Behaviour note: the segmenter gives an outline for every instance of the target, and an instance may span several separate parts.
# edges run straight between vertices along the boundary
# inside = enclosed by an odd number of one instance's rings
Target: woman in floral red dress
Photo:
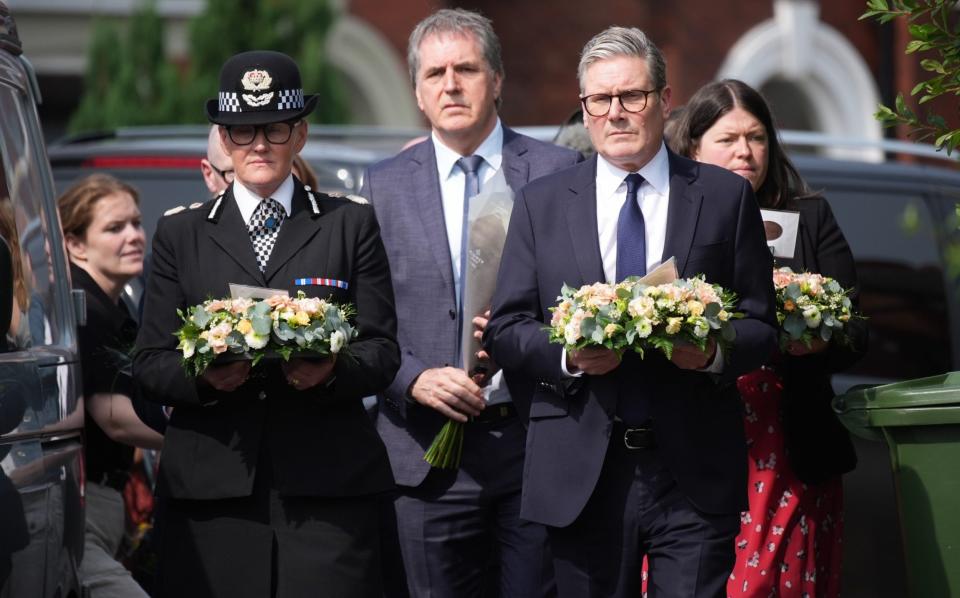
[[[830,374],[850,366],[866,345],[866,330],[861,321],[848,324],[851,341],[846,347],[817,340],[809,345],[789,341],[767,366],[740,377],[737,384],[745,405],[745,429],[749,447],[749,511],[743,512],[741,531],[736,541],[736,563],[726,590],[729,597],[831,597],[838,596],[843,533],[841,474],[852,469],[857,461],[848,434],[831,411]],[[726,168],[750,180],[761,208],[799,212],[799,229],[792,259],[776,258],[777,266],[788,266],[796,272],[809,271],[835,278],[843,287],[852,289],[852,299],[856,302],[857,280],[852,254],[825,198],[809,191],[781,148],[768,105],[759,93],[740,81],[725,80],[702,87],[687,104],[670,145],[677,153]]]

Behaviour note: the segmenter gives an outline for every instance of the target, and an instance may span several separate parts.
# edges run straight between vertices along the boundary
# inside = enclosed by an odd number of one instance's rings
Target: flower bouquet
[[[733,311],[736,299],[733,293],[697,277],[660,284],[647,284],[633,276],[615,284],[597,283],[577,289],[564,285],[555,307],[551,308],[553,315],[548,329],[551,342],[562,344],[570,351],[592,346],[612,349],[620,355],[629,350],[644,356],[645,349],[655,348],[671,359],[675,342],[687,342],[704,350],[710,336],[722,347],[730,344],[735,339],[735,330],[730,321],[743,315]]]
[[[778,322],[780,326],[780,344],[783,348],[787,342],[799,340],[809,347],[816,337],[828,343],[832,338],[842,344],[849,341],[845,328],[846,324],[853,318],[860,318],[853,311],[848,289],[844,290],[836,280],[814,273],[795,273],[788,267],[773,270],[773,280],[776,293]]]
[[[178,338],[184,367],[189,374],[199,377],[218,357],[233,355],[251,359],[254,366],[265,356],[278,355],[288,361],[293,354],[328,355],[339,353],[358,333],[348,320],[353,314],[352,306],[335,304],[318,298],[308,297],[300,290],[295,298],[280,293],[261,300],[248,298],[214,299],[178,312],[184,324],[174,334]]]

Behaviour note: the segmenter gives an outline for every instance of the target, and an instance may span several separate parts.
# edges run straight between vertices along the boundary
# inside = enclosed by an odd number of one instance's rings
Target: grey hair
[[[643,31],[637,28],[631,28],[612,26],[594,36],[583,48],[578,68],[578,77],[581,94],[584,92],[584,81],[586,70],[595,62],[619,56],[638,57],[646,60],[649,73],[656,89],[663,89],[666,85],[666,62],[660,50],[647,36]]]
[[[492,21],[477,12],[461,9],[440,9],[418,23],[409,37],[407,55],[408,68],[412,83],[416,87],[416,78],[420,65],[419,49],[423,40],[430,35],[445,34],[473,35],[479,43],[482,54],[490,69],[496,74],[504,76],[500,42],[493,29]]]

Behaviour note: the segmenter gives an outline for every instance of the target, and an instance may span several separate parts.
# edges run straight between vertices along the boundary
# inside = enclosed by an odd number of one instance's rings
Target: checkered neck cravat
[[[277,201],[271,198],[265,198],[260,201],[255,210],[248,226],[248,230],[259,268],[262,273],[265,269],[276,241],[279,229],[284,219],[285,213],[283,206]]]

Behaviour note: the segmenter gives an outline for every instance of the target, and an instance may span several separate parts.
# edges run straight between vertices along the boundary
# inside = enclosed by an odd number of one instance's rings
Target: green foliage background
[[[349,111],[342,83],[324,56],[324,43],[336,17],[326,0],[208,0],[205,10],[189,23],[189,64],[181,68],[166,61],[164,41],[164,24],[152,0],[148,0],[130,19],[125,34],[121,35],[116,24],[101,20],[95,22],[88,54],[88,66],[83,97],[69,124],[70,132],[112,129],[123,126],[162,124],[194,124],[206,122],[203,106],[206,100],[216,96],[220,67],[227,58],[239,52],[254,49],[279,51],[290,55],[300,66],[305,94],[317,93],[322,98],[309,120],[321,123],[341,123],[349,121]]]

